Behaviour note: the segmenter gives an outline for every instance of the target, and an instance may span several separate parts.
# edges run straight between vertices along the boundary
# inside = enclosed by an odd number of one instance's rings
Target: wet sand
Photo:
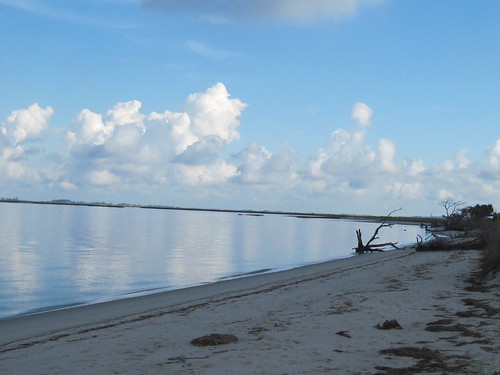
[[[498,277],[480,288],[473,286],[466,280],[477,266],[479,251],[464,251],[416,253],[410,249],[358,256],[280,272],[258,275],[180,290],[4,320],[0,321],[0,374],[310,374],[333,373],[339,374],[442,373],[491,373],[500,370],[500,281]],[[214,333],[231,335],[238,340],[225,345],[195,346],[190,343],[193,339]]]

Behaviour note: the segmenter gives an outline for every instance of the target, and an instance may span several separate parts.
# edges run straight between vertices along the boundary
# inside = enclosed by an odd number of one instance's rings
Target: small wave
[[[249,276],[263,273],[268,272],[274,270],[270,268],[264,268],[266,269],[261,269],[249,272],[244,273],[240,273],[227,276],[221,277],[218,279],[221,280],[235,278]]]

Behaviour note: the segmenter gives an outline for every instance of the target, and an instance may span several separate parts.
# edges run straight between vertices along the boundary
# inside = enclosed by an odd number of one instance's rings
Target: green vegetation
[[[476,204],[475,206],[471,206],[467,207],[461,209],[460,216],[470,219],[475,220],[480,220],[488,218],[496,219],[497,215],[494,211],[493,205],[489,204]]]
[[[481,271],[480,273],[483,278],[490,274],[495,274],[500,271],[500,221],[496,219],[496,221],[489,224],[486,230],[486,242],[487,244],[482,258],[481,265]]]
[[[500,220],[500,214],[495,212],[492,204],[477,204],[474,206],[460,207],[465,205],[463,202],[447,199],[441,202],[441,206],[445,209],[445,215],[442,216],[446,219],[446,226],[448,230],[467,231],[483,228],[485,222]]]
[[[481,270],[479,274],[482,278],[500,271],[500,213],[496,212],[492,204],[477,204],[473,206],[462,207],[465,203],[447,199],[441,202],[441,204],[446,212],[443,216],[446,220],[446,225],[448,230],[464,231],[470,237],[477,237],[484,245],[480,247],[483,248],[483,256],[481,260]]]

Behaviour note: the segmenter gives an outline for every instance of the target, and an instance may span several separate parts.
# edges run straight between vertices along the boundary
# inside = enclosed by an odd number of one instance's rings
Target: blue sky
[[[472,204],[491,203],[500,210],[500,2],[491,0],[472,3],[467,0],[418,1],[400,0],[182,0],[0,0],[1,44],[0,77],[0,196],[48,200],[58,198],[79,200],[245,209],[295,210],[309,212],[383,214],[401,206],[406,215],[441,215],[440,201],[449,198]]]

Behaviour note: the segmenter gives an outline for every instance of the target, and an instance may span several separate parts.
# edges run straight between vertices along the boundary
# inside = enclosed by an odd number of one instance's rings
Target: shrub
[[[491,224],[487,230],[486,235],[487,244],[483,254],[481,265],[481,275],[484,277],[490,274],[494,274],[500,271],[500,222],[496,221]]]

